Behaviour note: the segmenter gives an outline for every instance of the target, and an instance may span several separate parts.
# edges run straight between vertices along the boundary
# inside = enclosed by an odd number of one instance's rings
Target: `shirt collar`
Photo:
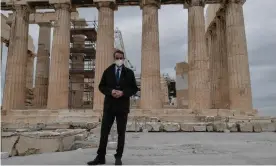
[[[118,67],[116,64],[115,67],[116,71],[117,69],[121,70],[122,68],[122,66]]]

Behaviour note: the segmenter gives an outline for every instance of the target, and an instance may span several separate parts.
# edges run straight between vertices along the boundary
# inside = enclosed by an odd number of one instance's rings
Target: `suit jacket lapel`
[[[111,76],[113,81],[111,81],[115,83],[113,84],[116,84],[116,71],[115,64],[113,64],[111,68],[112,69],[111,72]]]

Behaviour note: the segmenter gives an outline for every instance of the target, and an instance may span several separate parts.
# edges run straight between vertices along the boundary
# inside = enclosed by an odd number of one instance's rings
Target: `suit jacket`
[[[98,88],[105,96],[104,103],[104,111],[112,111],[129,113],[130,101],[130,97],[135,94],[137,93],[138,89],[133,71],[127,68],[123,65],[122,68],[119,83],[118,85],[116,81],[115,68],[115,64],[112,64],[104,71]],[[112,90],[114,89],[123,91],[123,96],[119,98],[114,98],[112,95]]]

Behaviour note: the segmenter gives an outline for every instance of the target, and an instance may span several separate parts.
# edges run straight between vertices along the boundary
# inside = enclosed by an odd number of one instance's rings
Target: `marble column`
[[[163,100],[162,101],[163,106],[164,105],[168,105],[169,103],[168,88],[168,84],[164,77],[163,76],[159,77],[161,78],[161,83],[160,81],[161,87],[161,91]]]
[[[114,45],[114,10],[118,9],[117,8],[116,5],[112,2],[99,2],[98,4],[97,2],[98,14],[98,30],[97,35],[96,50],[95,71],[94,91],[93,108],[94,109],[102,109],[103,107],[104,99],[104,95],[99,91],[98,86],[104,71],[108,66],[112,64],[114,57],[113,59]]]
[[[209,28],[206,33],[205,35],[206,37],[206,47],[208,59],[210,60],[212,55],[212,33],[213,33],[211,28]],[[210,71],[211,73],[211,70]]]
[[[7,60],[6,71],[5,84],[3,96],[3,110],[18,109],[25,109],[25,103],[26,81],[26,72],[28,44],[29,17],[30,11],[28,7],[24,5],[15,6],[14,15],[12,22],[10,33],[10,37],[8,53]]]
[[[146,1],[142,1],[141,7],[142,11],[142,44],[141,67],[141,100],[140,107],[143,109],[156,109],[164,107],[162,103],[163,99],[161,90],[160,73],[160,58],[159,37],[158,14],[158,10],[160,7],[160,2],[158,1],[144,0]]]
[[[84,84],[84,74],[80,72],[76,72],[78,73],[71,73],[70,78],[70,97],[69,101],[71,106],[74,108],[81,108],[83,105]],[[71,62],[72,60],[71,66],[71,70],[74,71],[84,71],[84,56],[86,56],[82,53],[73,53],[71,57]],[[84,48],[85,46],[85,40],[86,36],[82,35],[74,35],[73,37],[74,47],[77,48]]]
[[[35,79],[34,100],[34,106],[38,108],[41,108],[46,107],[47,103],[48,89],[49,67],[50,48],[51,30],[51,24],[49,23],[42,23],[38,24],[40,27],[39,31],[38,48],[37,56],[36,73]]]
[[[219,95],[217,96],[221,96],[217,99],[219,100],[218,108],[225,109],[229,109],[229,95],[228,76],[228,63],[227,52],[226,43],[225,24],[224,13],[222,13],[222,16],[218,16],[218,17],[216,20],[216,25],[217,41],[217,45],[218,51],[217,58],[215,61],[217,64],[217,71],[219,71],[218,75],[219,75],[218,79]]]
[[[229,91],[230,109],[234,109],[244,111],[248,110],[252,111],[252,97],[250,76],[249,67],[247,45],[246,36],[245,31],[243,9],[242,4],[243,0],[228,0],[226,6],[226,11],[225,15],[226,23],[227,48],[228,65],[229,81]]]
[[[189,108],[194,109],[206,109],[210,108],[211,104],[210,95],[210,89],[209,66],[209,60],[206,47],[205,30],[204,7],[204,0],[191,0],[188,7],[188,53],[189,65],[188,84],[189,104]]]
[[[31,89],[33,88],[33,80],[34,64],[34,54],[28,51],[28,55],[26,68],[26,88]]]
[[[211,48],[210,65],[211,73],[210,71],[211,76],[210,74],[211,82],[210,80],[211,86],[211,108],[214,109],[218,109],[223,107],[221,105],[222,99],[221,91],[223,87],[221,85],[221,83],[223,75],[222,70],[222,57],[219,46],[220,47],[221,47],[220,35],[218,32],[219,31],[217,25],[217,23],[215,23],[212,30],[211,41]]]
[[[69,84],[69,67],[70,45],[70,14],[71,16],[70,9],[70,4],[54,4],[56,12],[56,21],[55,21],[53,37],[51,57],[50,61],[51,61],[50,65],[49,82],[48,94],[47,107],[49,109],[63,109],[68,108]]]
[[[32,52],[28,51],[28,56],[26,68],[26,87],[25,100],[25,104],[26,108],[28,108],[32,106],[33,106],[34,93],[33,92],[33,81],[34,65],[34,54]]]
[[[3,43],[1,39],[1,67],[2,65],[2,59],[3,47]]]

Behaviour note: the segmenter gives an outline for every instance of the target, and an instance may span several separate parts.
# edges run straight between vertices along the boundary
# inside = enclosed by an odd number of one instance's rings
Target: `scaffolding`
[[[74,108],[92,108],[93,104],[94,83],[95,67],[95,61],[97,33],[96,31],[97,27],[96,21],[91,21],[79,20],[71,22],[70,58],[69,65],[69,71],[70,75],[69,80],[69,108],[73,109]]]
[[[69,69],[69,95],[68,101],[70,109],[85,108],[93,108],[94,81],[95,73],[96,46],[97,34],[97,21],[86,21],[83,19],[71,22],[70,52]],[[125,52],[122,35],[121,31],[117,27],[114,32],[114,36],[115,38],[114,43],[114,47],[121,50]],[[126,57],[126,66],[134,70],[134,67]]]

